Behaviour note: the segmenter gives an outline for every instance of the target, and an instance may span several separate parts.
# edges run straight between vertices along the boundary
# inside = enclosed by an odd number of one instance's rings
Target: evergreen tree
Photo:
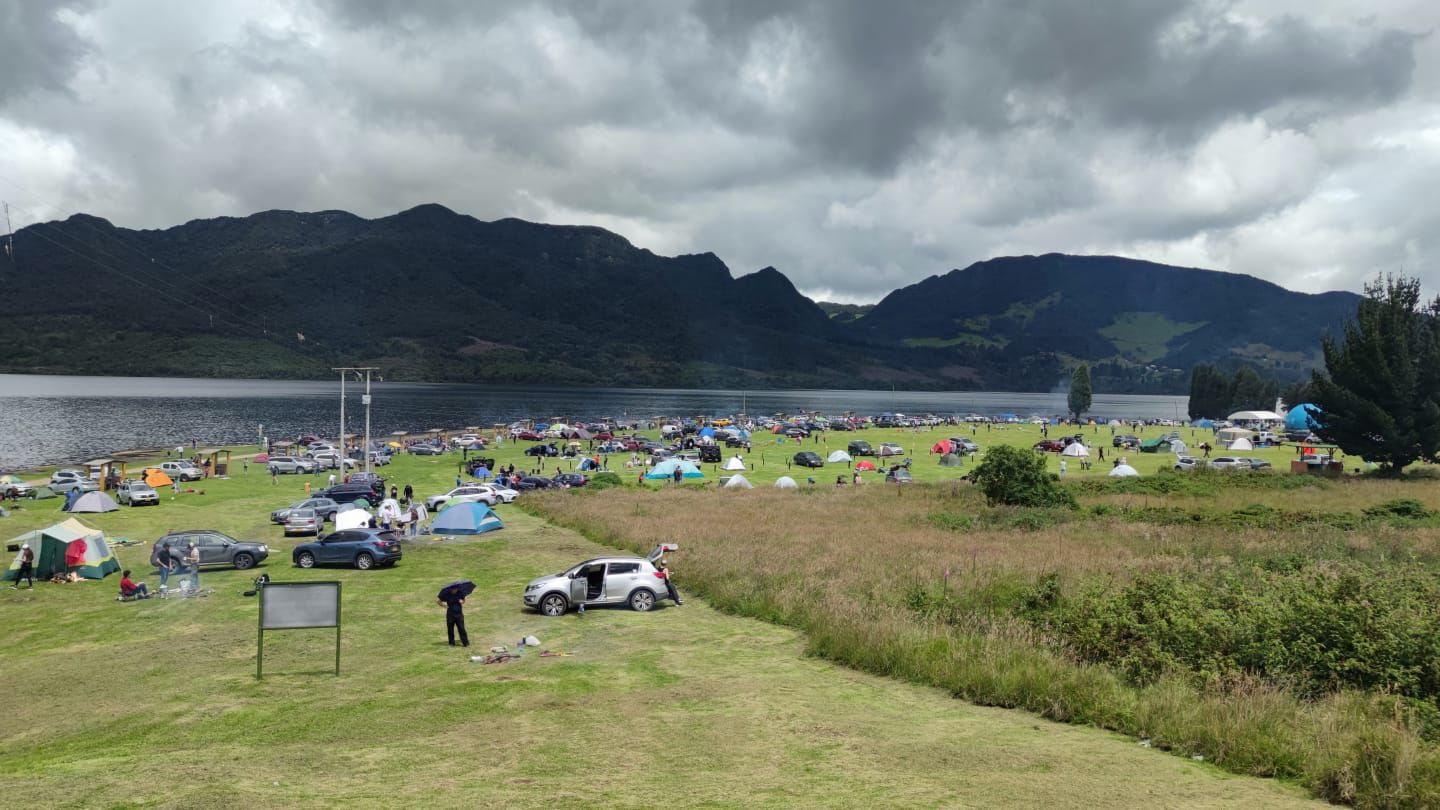
[[[1232,396],[1232,388],[1230,379],[1216,367],[1206,364],[1198,364],[1192,371],[1188,412],[1191,419],[1209,418],[1214,419],[1222,419],[1228,414]]]
[[[1277,386],[1272,382],[1268,383],[1251,367],[1247,365],[1237,370],[1231,383],[1231,393],[1229,407],[1230,411],[1249,410],[1269,410],[1273,407]]]
[[[1318,434],[1348,453],[1382,465],[1382,472],[1396,476],[1409,464],[1422,460],[1435,461],[1440,450],[1440,320],[1436,320],[1440,300],[1421,309],[1419,279],[1391,277],[1368,284],[1354,320],[1346,324],[1342,341],[1327,337],[1323,345],[1327,374],[1313,374],[1313,402],[1320,409]]]
[[[1078,419],[1081,415],[1090,409],[1092,402],[1092,385],[1089,364],[1081,363],[1075,370],[1072,376],[1070,388],[1067,399],[1069,411]]]

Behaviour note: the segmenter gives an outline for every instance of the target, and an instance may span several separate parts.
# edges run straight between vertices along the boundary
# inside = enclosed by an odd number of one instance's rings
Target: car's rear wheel
[[[316,560],[313,554],[309,551],[300,553],[295,559],[299,567],[306,569],[312,568],[316,565]]]
[[[234,565],[237,570],[246,570],[253,567],[256,562],[253,555],[246,553],[240,553],[235,555],[234,560]]]
[[[362,552],[355,558],[355,568],[362,570],[369,570],[374,567],[375,563],[374,557],[367,552]]]
[[[542,599],[540,603],[540,610],[544,615],[554,617],[563,616],[568,610],[568,602],[564,597],[559,594],[549,594]]]
[[[655,598],[654,593],[646,589],[642,588],[632,593],[628,600],[628,604],[631,609],[638,612],[646,612],[652,609],[655,603]]]

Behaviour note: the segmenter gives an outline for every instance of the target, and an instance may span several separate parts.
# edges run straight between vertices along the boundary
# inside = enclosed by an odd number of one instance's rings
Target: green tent
[[[31,497],[35,499],[52,499],[60,496],[49,486],[43,486],[35,488]]]
[[[939,460],[939,466],[946,467],[959,467],[963,465],[961,457],[955,453],[944,453]]]
[[[1141,453],[1158,453],[1170,446],[1170,440],[1162,438],[1157,438],[1143,441],[1140,447]]]
[[[100,579],[121,569],[101,531],[91,528],[73,518],[47,528],[31,531],[12,540],[13,544],[29,544],[35,555],[34,564],[35,578],[43,580],[72,571],[87,579]],[[18,552],[9,568],[0,577],[0,581],[17,581],[20,556]]]

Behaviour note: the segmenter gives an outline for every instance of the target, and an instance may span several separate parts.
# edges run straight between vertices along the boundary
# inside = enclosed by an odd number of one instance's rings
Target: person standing
[[[22,579],[27,580],[28,583],[27,588],[33,590],[34,580],[33,566],[34,560],[34,553],[29,544],[26,543],[22,545],[19,558],[20,564],[15,581],[11,589],[18,589],[19,583]]]
[[[1059,465],[1059,477],[1063,480],[1065,477],[1067,469],[1067,462],[1063,459],[1061,459]]]
[[[269,468],[272,479],[272,486],[279,484],[277,478],[278,474],[278,469],[275,465],[271,464]],[[176,484],[177,490],[178,492],[178,484]]]
[[[161,590],[168,590],[168,578],[176,570],[176,563],[166,546],[157,546],[154,553],[152,562],[156,565],[159,575]]]
[[[412,485],[407,483],[403,491],[404,499],[403,503],[408,505],[413,501],[414,493]]]
[[[673,473],[673,481],[675,485],[679,485],[682,481],[683,475],[681,468],[677,465]]]
[[[192,590],[198,593],[200,586],[200,553],[197,544],[192,540],[188,544],[184,562],[191,577],[190,581]]]
[[[328,476],[327,483],[327,487],[332,488],[336,485],[337,478],[335,473],[331,472]]]
[[[459,635],[462,646],[469,647],[469,642],[464,620],[463,607],[465,600],[455,589],[447,588],[441,597],[437,599],[437,604],[446,607],[446,626],[449,646],[455,646],[457,630]]]

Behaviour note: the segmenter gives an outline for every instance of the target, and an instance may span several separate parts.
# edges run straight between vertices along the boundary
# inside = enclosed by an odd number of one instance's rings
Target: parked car
[[[357,483],[352,475],[351,483],[338,485],[318,492],[319,497],[327,498],[338,504],[352,503],[361,499],[365,499],[372,505],[378,504],[383,490],[383,481],[377,490],[371,483],[363,482]]]
[[[584,474],[572,472],[567,472],[556,475],[553,480],[553,484],[557,486],[578,487],[582,487],[588,484],[588,477]]]
[[[968,454],[978,453],[981,447],[974,440],[964,437],[952,437],[951,442],[961,453]]]
[[[882,457],[900,456],[905,454],[904,448],[895,443],[886,442],[881,444],[877,454]]]
[[[341,461],[338,451],[327,450],[318,452],[309,458],[319,470],[334,469],[339,468]],[[357,469],[360,465],[356,459],[346,458],[342,460],[346,469]]]
[[[173,460],[160,463],[160,469],[174,480],[183,481],[197,481],[203,479],[203,472],[191,462]]]
[[[432,512],[437,511],[443,506],[458,503],[477,502],[492,506],[502,500],[491,487],[479,485],[465,485],[453,489],[446,493],[433,495],[426,499],[425,503],[428,510]]]
[[[27,498],[34,497],[34,488],[22,481],[17,481],[10,483],[0,482],[0,499],[7,498]]]
[[[1117,448],[1126,447],[1131,447],[1138,448],[1141,443],[1137,435],[1117,435],[1112,438],[1112,446]]]
[[[702,463],[720,463],[722,454],[720,448],[715,445],[702,445],[699,449],[699,458]]]
[[[166,549],[174,559],[179,560],[185,556],[189,543],[195,542],[199,551],[201,566],[232,566],[239,570],[248,570],[268,558],[269,549],[267,544],[237,540],[223,533],[212,530],[188,530],[169,533],[155,542],[155,553]]]
[[[540,434],[532,430],[520,430],[515,436],[516,439],[526,441],[540,441],[544,438]]]
[[[555,457],[559,455],[559,449],[552,443],[550,444],[539,444],[529,447],[524,450],[524,455],[532,457]]]
[[[290,509],[283,524],[283,532],[286,537],[294,535],[319,535],[323,528],[324,523],[313,509]]]
[[[887,471],[885,479],[887,483],[904,484],[908,484],[913,483],[913,477],[909,469],[902,467],[897,467]]]
[[[99,490],[99,482],[90,478],[83,472],[71,469],[62,469],[51,474],[50,488],[58,494],[63,494],[77,488],[82,492],[90,492]]]
[[[1249,464],[1252,471],[1256,471],[1264,469],[1268,469],[1272,468],[1272,464],[1268,461],[1258,458],[1251,457],[1246,459]]]
[[[339,502],[327,497],[311,497],[273,511],[270,516],[272,523],[283,524],[292,510],[301,509],[313,510],[321,521],[333,520],[339,506]]]
[[[317,464],[313,460],[287,456],[271,456],[267,465],[269,470],[278,474],[290,474],[313,473],[318,469]]]
[[[540,476],[525,475],[521,477],[517,485],[521,492],[536,489],[544,489],[551,488],[554,484],[550,479]]]
[[[1208,467],[1219,470],[1243,470],[1248,471],[1252,468],[1247,458],[1240,457],[1218,456],[1209,460]]]
[[[409,454],[418,456],[422,455],[429,456],[441,455],[445,452],[443,447],[430,444],[419,444],[413,445],[406,449]]]
[[[126,480],[119,485],[115,499],[120,503],[134,506],[149,505],[154,506],[160,503],[159,495],[154,489],[144,482],[131,480]]]
[[[333,532],[314,541],[297,545],[292,553],[293,564],[301,568],[312,568],[318,565],[347,565],[362,570],[395,565],[402,557],[401,544],[393,531],[371,528],[360,528]]]
[[[1065,445],[1062,441],[1051,439],[1044,439],[1034,444],[1033,449],[1037,451],[1048,452],[1060,452],[1064,449]]]
[[[520,494],[519,490],[513,489],[506,484],[497,480],[494,484],[484,485],[491,488],[499,499],[501,503],[512,503]]]
[[[1177,456],[1173,469],[1183,471],[1199,469],[1205,466],[1206,462],[1202,459],[1196,457],[1185,455]]]
[[[815,468],[823,467],[825,463],[823,458],[816,453],[809,451],[803,451],[795,454],[793,458],[793,463],[797,466]]]
[[[848,442],[847,451],[851,456],[873,456],[877,453],[868,441],[860,440]]]
[[[653,564],[667,551],[678,550],[672,544],[656,546],[646,558],[625,556],[596,558],[584,561],[563,572],[537,578],[527,584],[523,596],[524,605],[550,617],[561,616],[577,606],[626,605],[638,612],[648,611],[668,596],[664,575]]]

